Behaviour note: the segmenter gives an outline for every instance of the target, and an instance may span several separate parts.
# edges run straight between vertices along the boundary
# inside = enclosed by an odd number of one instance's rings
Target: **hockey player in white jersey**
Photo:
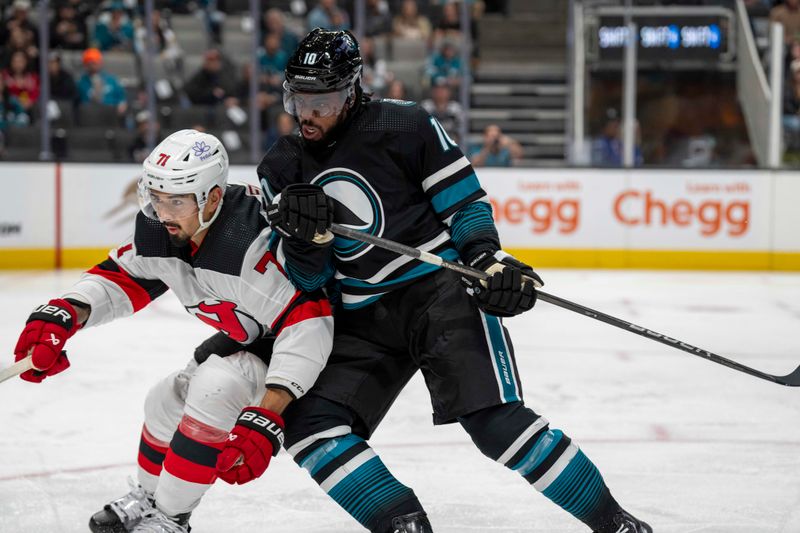
[[[326,362],[331,348],[333,323],[328,302],[321,293],[303,293],[294,288],[270,250],[271,234],[258,188],[227,184],[228,158],[224,147],[214,136],[188,129],[171,134],[147,158],[139,185],[140,209],[133,237],[111,251],[107,259],[86,272],[67,293],[37,308],[30,316],[15,348],[16,361],[31,355],[34,368],[20,377],[36,383],[69,367],[64,345],[75,332],[135,313],[170,288],[190,314],[221,331],[242,348],[226,358],[215,355],[213,346],[193,357],[185,368],[162,379],[148,393],[138,456],[138,480],[129,493],[105,506],[89,520],[92,532],[187,533],[189,515],[218,476],[229,483],[243,483],[261,475],[283,442],[282,410],[312,386]]]

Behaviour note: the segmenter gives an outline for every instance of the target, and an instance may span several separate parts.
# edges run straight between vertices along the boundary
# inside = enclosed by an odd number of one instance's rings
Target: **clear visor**
[[[349,97],[353,95],[354,89],[352,86],[338,91],[323,93],[312,93],[294,92],[289,89],[287,82],[284,82],[284,108],[287,113],[296,117],[327,117],[337,115],[342,111]]]
[[[147,217],[160,222],[177,221],[193,216],[196,217],[199,211],[199,208],[194,194],[172,194],[164,192],[158,192],[146,186],[143,179],[140,179],[138,185],[138,199],[141,210]]]

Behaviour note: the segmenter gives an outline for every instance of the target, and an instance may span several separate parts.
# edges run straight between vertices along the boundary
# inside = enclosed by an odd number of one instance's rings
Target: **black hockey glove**
[[[477,301],[479,307],[488,314],[503,317],[515,316],[529,310],[535,305],[537,297],[536,288],[543,286],[543,282],[531,267],[519,261],[512,256],[501,251],[493,253],[486,251],[480,253],[469,261],[470,266],[487,272],[489,278],[483,281],[472,278],[462,277],[462,281],[472,292]]]
[[[297,238],[307,242],[319,245],[329,245],[333,239],[333,235],[330,231],[334,209],[333,200],[326,195],[321,187],[313,184],[292,184],[283,189],[277,201],[268,206],[267,213],[268,219],[272,228],[285,237]]]
[[[203,363],[213,354],[217,355],[220,357],[226,357],[245,349],[245,346],[231,338],[223,332],[217,332],[197,346],[194,353],[194,358],[198,365]]]

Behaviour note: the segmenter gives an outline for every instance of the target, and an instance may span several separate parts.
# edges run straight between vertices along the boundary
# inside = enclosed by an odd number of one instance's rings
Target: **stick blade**
[[[795,387],[800,387],[800,366],[792,372],[784,376],[776,376],[776,383],[788,386]]]

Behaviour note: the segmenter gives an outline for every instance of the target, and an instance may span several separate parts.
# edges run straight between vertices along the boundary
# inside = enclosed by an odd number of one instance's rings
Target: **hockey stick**
[[[782,376],[768,374],[671,337],[665,335],[545,292],[538,290],[538,299],[588,317],[683,351],[710,361],[761,379],[783,385],[795,387],[800,386],[800,366],[789,374]],[[429,263],[453,270],[462,274],[483,280],[489,277],[485,272],[468,266],[448,261],[430,253],[389,240],[362,232],[334,223],[331,227],[332,232],[341,236],[366,243]]]
[[[32,362],[32,358],[30,355],[20,360],[8,367],[0,370],[0,383],[18,375],[26,371],[34,368]]]

